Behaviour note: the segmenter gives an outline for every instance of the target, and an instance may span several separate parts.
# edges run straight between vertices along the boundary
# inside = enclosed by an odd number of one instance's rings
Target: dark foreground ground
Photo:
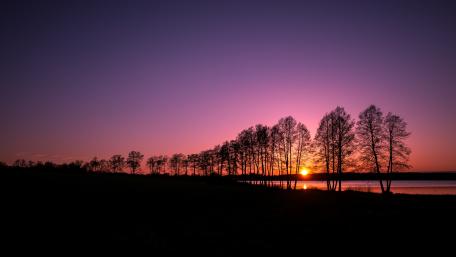
[[[227,255],[237,256],[241,253],[279,253],[294,252],[301,256],[310,251],[359,253],[360,249],[376,252],[395,253],[399,247],[407,251],[425,249],[435,252],[453,249],[456,244],[456,196],[418,196],[394,195],[387,197],[376,194],[352,192],[335,193],[320,191],[289,191],[236,184],[219,178],[189,178],[134,176],[115,174],[73,174],[60,172],[2,171],[0,175],[1,191],[1,217],[2,249],[11,248],[16,254],[24,251],[41,252],[56,251],[89,253],[94,247],[102,251],[144,251],[149,256],[159,252],[168,255],[180,252],[190,256],[194,254]]]

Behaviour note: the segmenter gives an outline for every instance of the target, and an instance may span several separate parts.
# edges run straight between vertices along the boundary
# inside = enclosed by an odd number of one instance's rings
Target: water
[[[393,181],[391,185],[391,189],[393,193],[410,194],[419,194],[442,195],[456,195],[456,181],[454,180],[449,181],[433,180],[413,181],[406,180],[402,181]],[[366,192],[375,192],[380,193],[381,189],[378,181],[368,180],[363,180],[359,181],[342,181],[342,190],[352,190]],[[316,189],[327,190],[326,181],[298,181],[297,185],[297,189],[305,190],[312,189]],[[274,181],[275,184],[279,185],[279,181]]]

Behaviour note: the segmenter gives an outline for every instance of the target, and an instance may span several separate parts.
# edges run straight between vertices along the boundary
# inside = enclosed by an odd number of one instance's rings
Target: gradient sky
[[[313,136],[320,118],[339,104],[355,117],[370,104],[377,104],[385,112],[392,111],[404,117],[412,134],[409,143],[412,149],[411,163],[417,171],[433,170],[440,171],[456,170],[456,26],[456,1],[228,1],[15,1],[0,2],[0,79],[1,95],[0,160],[10,162],[19,158],[60,162],[78,159],[87,160],[94,156],[105,158],[118,153],[126,155],[129,150],[139,150],[147,155],[198,152],[235,137],[239,131],[257,123],[272,125],[281,117],[291,115],[308,126]]]

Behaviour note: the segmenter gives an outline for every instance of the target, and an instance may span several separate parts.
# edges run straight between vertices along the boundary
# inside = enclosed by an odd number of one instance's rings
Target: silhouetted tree
[[[93,172],[98,172],[100,169],[100,162],[97,157],[94,157],[93,159],[89,161],[87,169]]]
[[[209,175],[212,171],[211,167],[212,165],[212,152],[211,150],[207,150],[201,152],[198,159],[199,159],[199,164],[200,168],[203,172],[204,176],[205,176]]]
[[[256,143],[255,141],[256,156],[256,160],[257,174],[261,172],[261,176],[265,177],[267,172],[266,170],[268,167],[267,163],[268,159],[269,133],[269,128],[266,126],[261,124],[257,124],[255,127],[255,135]]]
[[[311,138],[310,133],[305,125],[301,123],[298,123],[297,128],[297,137],[296,154],[295,152],[296,157],[295,178],[294,189],[296,189],[298,175],[300,171],[303,167],[302,163],[303,161],[303,157],[309,153],[309,149],[311,141]]]
[[[228,173],[228,175],[237,175],[238,167],[239,164],[240,148],[241,150],[240,145],[236,140],[231,140],[229,144]]]
[[[27,161],[24,159],[17,159],[19,160],[15,160],[13,163],[13,167],[22,168],[28,167],[27,166]]]
[[[287,177],[287,189],[291,189],[291,176],[293,168],[292,166],[293,154],[293,148],[296,141],[297,135],[297,128],[296,130],[297,122],[293,117],[289,116],[279,120],[278,126],[282,135],[282,139],[281,146],[283,150],[284,159],[283,160],[285,164],[285,169]]]
[[[130,153],[129,151],[128,157],[126,162],[128,166],[131,170],[131,173],[134,174],[140,167],[142,161],[144,157],[140,152],[136,151],[131,151]]]
[[[122,155],[116,154],[118,155],[114,155],[110,158],[109,163],[110,166],[112,171],[114,172],[118,172],[122,171],[125,166],[126,166],[125,159]]]
[[[161,155],[157,157],[156,162],[157,173],[159,174],[163,172],[163,173],[166,172],[165,168],[166,168],[168,161],[168,157],[165,155]]]
[[[157,156],[152,156],[147,159],[146,164],[148,167],[150,171],[150,174],[158,173],[157,170],[157,162],[159,157]]]
[[[185,156],[181,153],[177,153],[179,154],[173,154],[171,158],[170,159],[170,166],[173,171],[174,171],[174,175],[179,175],[180,169],[182,165],[182,161],[184,157]]]
[[[274,174],[274,167],[278,167],[277,168],[279,172],[279,175],[281,175],[281,171],[282,165],[280,151],[279,146],[280,148],[280,144],[283,140],[282,135],[280,131],[280,129],[278,125],[274,125],[270,130],[269,132],[270,144],[269,143],[270,161],[269,166],[270,174],[268,175],[273,176]]]
[[[76,160],[71,162],[67,165],[70,167],[74,169],[82,169],[84,162],[81,160]]]
[[[223,159],[220,145],[216,145],[212,150],[212,154],[211,158],[212,162],[216,169],[218,174],[221,175],[223,167]]]
[[[46,161],[43,165],[43,168],[49,170],[54,169],[58,166],[56,164],[50,161]]]
[[[404,141],[410,136],[410,132],[407,131],[407,124],[402,118],[397,115],[393,114],[389,112],[386,116],[385,120],[386,134],[386,139],[388,147],[388,158],[387,171],[388,175],[387,182],[386,192],[390,192],[391,184],[391,178],[390,174],[396,171],[405,169],[409,169],[411,166],[408,164],[409,156],[411,152],[410,148],[406,145]]]
[[[183,158],[181,162],[185,172],[184,174],[187,176],[188,174],[189,161],[187,157],[184,155],[183,154]]]
[[[187,156],[187,158],[188,164],[192,172],[192,176],[195,176],[196,174],[196,170],[198,167],[198,155],[196,154],[191,154]]]
[[[360,155],[360,160],[363,167],[373,171],[380,175],[382,163],[384,162],[385,156],[385,131],[383,114],[380,109],[373,104],[359,114],[359,118],[356,129],[357,140],[357,144]],[[385,188],[381,176],[379,176],[379,180],[382,193],[385,193]]]
[[[343,107],[338,107],[331,113],[334,117],[335,140],[337,156],[337,162],[338,186],[338,190],[341,191],[341,176],[349,157],[353,154],[354,150],[354,143],[355,135],[353,131],[354,122],[350,115],[346,113]]]
[[[240,148],[240,154],[241,174],[246,176],[247,172],[247,167],[249,167],[249,174],[251,174],[251,165],[250,158],[252,136],[253,132],[253,128],[249,128],[249,129],[244,130],[239,133],[237,138],[237,142],[239,142]]]
[[[255,144],[255,132],[253,127],[250,127],[242,132],[243,145],[244,145],[246,153],[248,166],[249,168],[249,175],[251,175],[255,173],[255,161],[256,157]]]
[[[196,174],[196,169],[198,168],[199,160],[199,155],[197,154],[192,154],[187,157],[187,158],[189,162],[189,164],[192,170],[192,175],[195,176]]]
[[[102,172],[109,172],[110,170],[110,165],[109,161],[105,160],[106,159],[101,159],[99,162],[99,171]]]
[[[353,131],[354,123],[353,119],[345,111],[343,107],[337,107],[337,108],[324,116],[320,122],[314,141],[315,153],[316,162],[325,166],[327,177],[327,184],[328,190],[337,190],[341,191],[341,179],[342,173],[350,158],[354,151],[354,143],[355,135]],[[332,177],[337,174],[336,180]]]
[[[335,190],[330,176],[330,172],[335,173],[335,165],[333,165],[335,157],[334,152],[335,147],[334,143],[333,132],[333,127],[332,120],[329,114],[325,114],[325,116],[321,120],[314,139],[313,144],[315,164],[324,166],[326,172],[327,182],[327,190]]]
[[[63,163],[59,165],[56,166],[56,168],[62,170],[70,172],[86,172],[87,170],[85,165],[84,167],[84,162],[81,160],[77,160],[67,163]],[[41,167],[41,164],[36,163],[34,167]]]
[[[224,166],[228,174],[232,173],[231,172],[230,168],[231,170],[230,164],[231,166],[230,157],[230,145],[228,141],[225,141],[219,149],[218,156],[220,163],[219,175],[222,175],[223,169]]]

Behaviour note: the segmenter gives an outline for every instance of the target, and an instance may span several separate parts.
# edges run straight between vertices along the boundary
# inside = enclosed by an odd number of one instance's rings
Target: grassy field
[[[398,195],[384,196],[377,194],[354,192],[335,193],[315,190],[301,191],[290,191],[238,184],[222,178],[144,176],[135,176],[120,174],[82,174],[76,173],[8,170],[0,172],[2,203],[2,232],[4,245],[21,245],[15,251],[22,251],[23,247],[46,251],[61,248],[83,251],[92,247],[114,250],[118,248],[140,249],[154,253],[164,250],[167,254],[184,251],[220,255],[237,255],[240,251],[257,252],[272,251],[276,252],[301,251],[321,245],[345,246],[339,249],[349,252],[361,246],[387,250],[394,245],[402,247],[434,247],[444,249],[451,246],[456,229],[456,196],[424,196]],[[321,248],[326,252],[332,248]]]

